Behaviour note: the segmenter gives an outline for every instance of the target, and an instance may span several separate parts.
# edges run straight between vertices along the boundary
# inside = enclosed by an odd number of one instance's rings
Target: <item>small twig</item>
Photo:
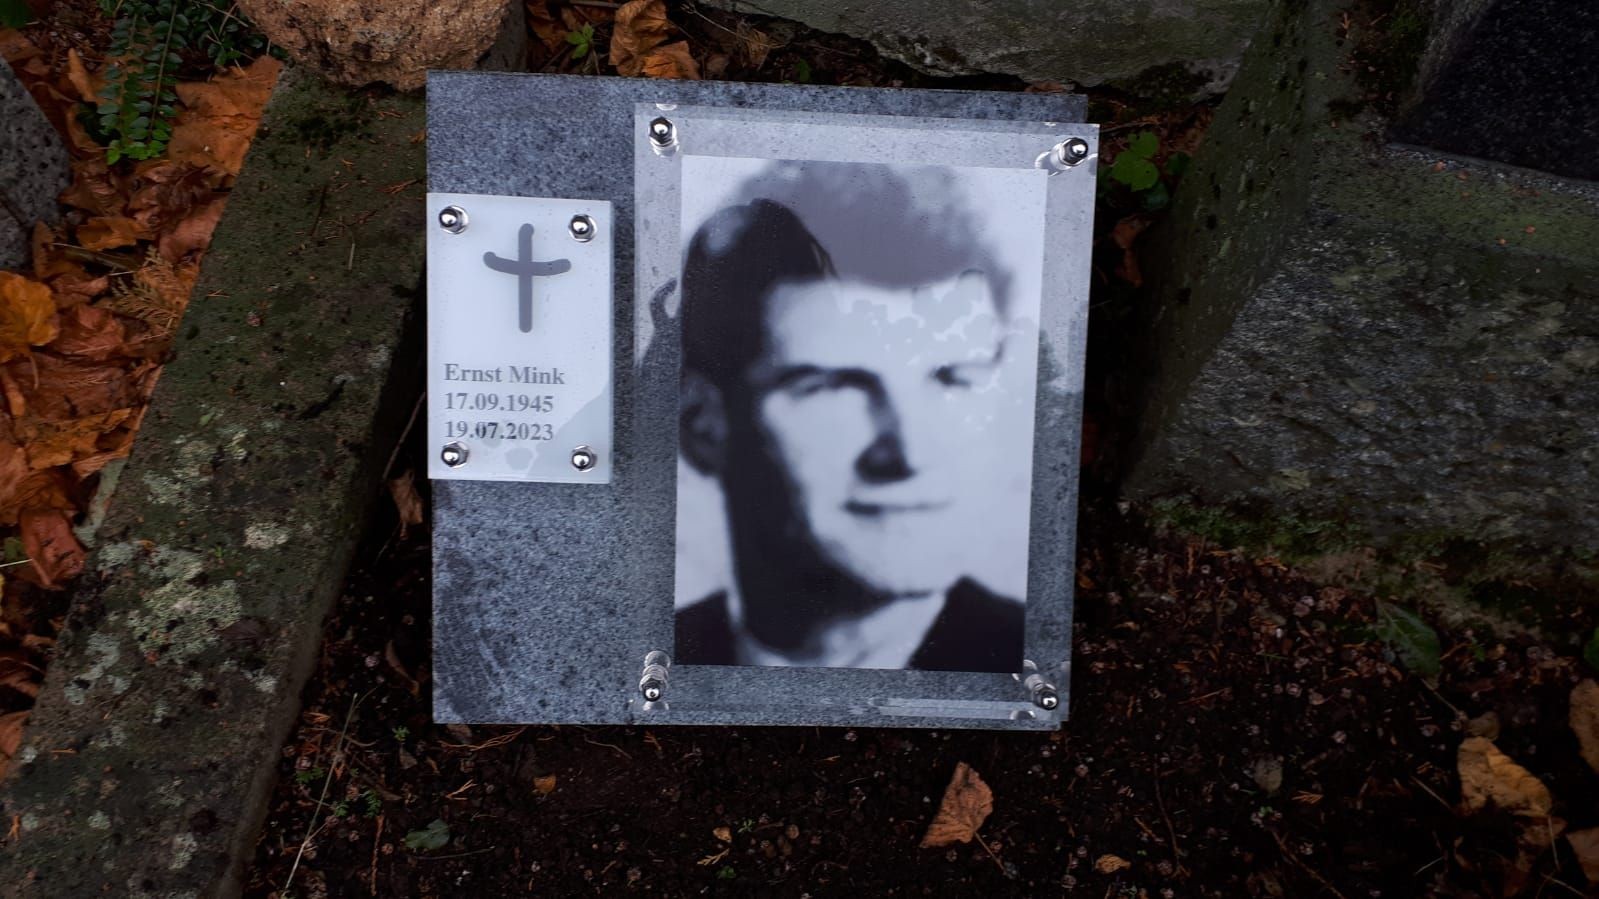
[[[1418,876],[1428,869],[1447,859],[1447,855],[1440,855],[1439,857],[1431,861],[1419,868],[1414,872],[1413,876]]]
[[[377,824],[370,866],[369,882],[371,895],[375,897],[377,895],[376,872],[383,829],[385,821],[385,816],[380,814],[377,819]]]
[[[423,855],[416,855],[412,858],[419,860],[439,861],[466,857],[493,851],[497,847],[486,848],[459,853],[439,856]]]
[[[418,398],[414,406],[409,420],[395,444],[381,475],[380,480],[386,482],[390,473],[393,469],[393,465],[416,421],[427,395],[425,389]]]
[[[1173,856],[1173,861],[1176,865],[1179,873],[1185,873],[1186,869],[1181,860],[1182,854],[1175,833],[1175,829],[1171,817],[1166,809],[1160,787],[1160,773],[1155,770],[1154,786],[1158,807],[1162,814],[1168,833]]]
[[[586,742],[595,745],[614,750],[626,758],[632,759],[631,755],[618,746],[611,744],[598,741],[585,737]]]
[[[1441,804],[1444,808],[1449,810],[1453,813],[1454,807],[1418,778],[1412,776],[1411,781],[1421,788]]]
[[[331,785],[337,765],[330,763],[305,836],[302,840],[290,871],[279,894],[287,894],[310,842],[321,831],[316,822],[325,806],[325,800]],[[356,710],[360,703],[371,691],[366,694],[352,698],[351,705],[334,747],[333,754],[335,761],[342,749],[345,738]]]
[[[1585,897],[1589,895],[1566,883],[1550,875],[1544,875],[1544,884],[1552,883],[1565,889],[1580,897]]]
[[[1280,835],[1273,831],[1269,831],[1285,857],[1314,880],[1339,899],[1348,899],[1335,886],[1319,873],[1303,863],[1287,845]]]
[[[993,851],[986,841],[982,838],[980,834],[974,832],[973,836],[985,850],[989,856],[993,859],[996,865],[1002,873],[1008,877],[1009,875],[1003,863]]]

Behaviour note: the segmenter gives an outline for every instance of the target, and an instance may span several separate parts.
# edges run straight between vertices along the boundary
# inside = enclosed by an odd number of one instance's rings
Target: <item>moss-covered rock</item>
[[[419,385],[400,345],[417,308],[423,252],[422,207],[422,103],[417,99],[346,94],[291,69],[279,85],[205,262],[177,342],[103,525],[90,571],[75,590],[69,624],[38,701],[17,766],[0,790],[0,816],[18,822],[20,836],[0,850],[0,894],[22,896],[207,896],[236,894],[244,858],[255,837],[278,754],[320,640],[322,621],[341,583],[382,465]]]

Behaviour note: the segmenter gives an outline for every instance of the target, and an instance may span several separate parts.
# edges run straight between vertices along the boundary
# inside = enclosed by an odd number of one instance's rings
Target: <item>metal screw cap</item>
[[[451,468],[457,468],[466,463],[469,455],[467,447],[458,442],[453,442],[443,447],[440,456],[442,461]]]
[[[1059,143],[1055,148],[1056,158],[1059,163],[1066,166],[1076,166],[1088,158],[1090,148],[1087,141],[1078,137],[1073,137]]]
[[[466,211],[458,206],[452,205],[446,207],[440,211],[438,218],[440,226],[450,233],[459,233],[465,230],[468,224],[468,217]]]
[[[640,684],[640,692],[642,697],[648,702],[657,702],[663,697],[663,684],[658,680],[651,678],[644,681]]]
[[[1055,690],[1047,687],[1040,690],[1035,694],[1034,699],[1035,703],[1040,707],[1046,710],[1053,710],[1057,708],[1059,704],[1059,697]]]
[[[581,472],[589,471],[597,465],[597,455],[588,445],[580,445],[572,450],[571,463],[574,468]]]
[[[657,147],[662,148],[668,147],[675,143],[675,125],[668,119],[664,117],[658,117],[649,122],[649,133],[651,142]]]
[[[586,214],[579,214],[573,216],[569,223],[569,232],[572,238],[580,242],[587,242],[593,239],[597,230],[597,226],[593,218]]]

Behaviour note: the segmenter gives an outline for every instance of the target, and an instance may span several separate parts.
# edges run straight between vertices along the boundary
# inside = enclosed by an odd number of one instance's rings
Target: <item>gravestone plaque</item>
[[[1097,141],[1078,97],[436,73],[429,77],[429,437],[434,490],[435,717],[452,722],[879,725],[1039,729],[1057,727],[1067,711],[1083,356]]]

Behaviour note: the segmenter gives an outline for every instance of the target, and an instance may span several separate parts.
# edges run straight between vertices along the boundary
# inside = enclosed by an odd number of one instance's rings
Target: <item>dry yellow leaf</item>
[[[534,786],[537,792],[542,795],[548,795],[555,790],[557,783],[557,776],[552,774],[536,777],[534,780]]]
[[[645,57],[669,38],[673,27],[667,16],[665,0],[631,0],[616,11],[610,47],[609,60],[621,75],[633,77],[640,75],[645,65]]]
[[[1587,678],[1577,685],[1570,694],[1569,724],[1578,738],[1582,757],[1595,772],[1599,774],[1599,683]]]
[[[411,526],[420,525],[424,520],[423,504],[414,482],[414,473],[408,469],[401,477],[390,480],[388,485],[398,513],[402,540]],[[553,790],[553,776],[551,780]]]
[[[0,362],[27,353],[29,347],[47,344],[57,336],[59,329],[56,308],[51,289],[46,285],[14,273],[0,271]]]
[[[1094,863],[1094,867],[1097,872],[1104,874],[1111,874],[1132,867],[1131,862],[1113,854],[1106,854],[1099,857]]]
[[[957,766],[946,790],[937,813],[920,844],[923,849],[947,846],[957,842],[970,842],[992,811],[993,807],[991,790],[976,772],[962,761]]]
[[[1467,811],[1476,812],[1490,805],[1516,815],[1547,818],[1552,808],[1552,795],[1538,778],[1516,763],[1484,737],[1469,737],[1462,743],[1457,755],[1458,772],[1462,782],[1463,798]]]
[[[1566,834],[1566,838],[1581,866],[1585,876],[1589,882],[1599,884],[1599,827],[1576,831]]]
[[[699,68],[691,53],[687,41],[679,41],[658,48],[647,54],[642,61],[641,72],[645,77],[692,80],[700,80]]]
[[[75,47],[68,52],[68,78],[69,82],[78,95],[80,101],[97,104],[101,102],[94,81],[88,73],[81,56]]]

